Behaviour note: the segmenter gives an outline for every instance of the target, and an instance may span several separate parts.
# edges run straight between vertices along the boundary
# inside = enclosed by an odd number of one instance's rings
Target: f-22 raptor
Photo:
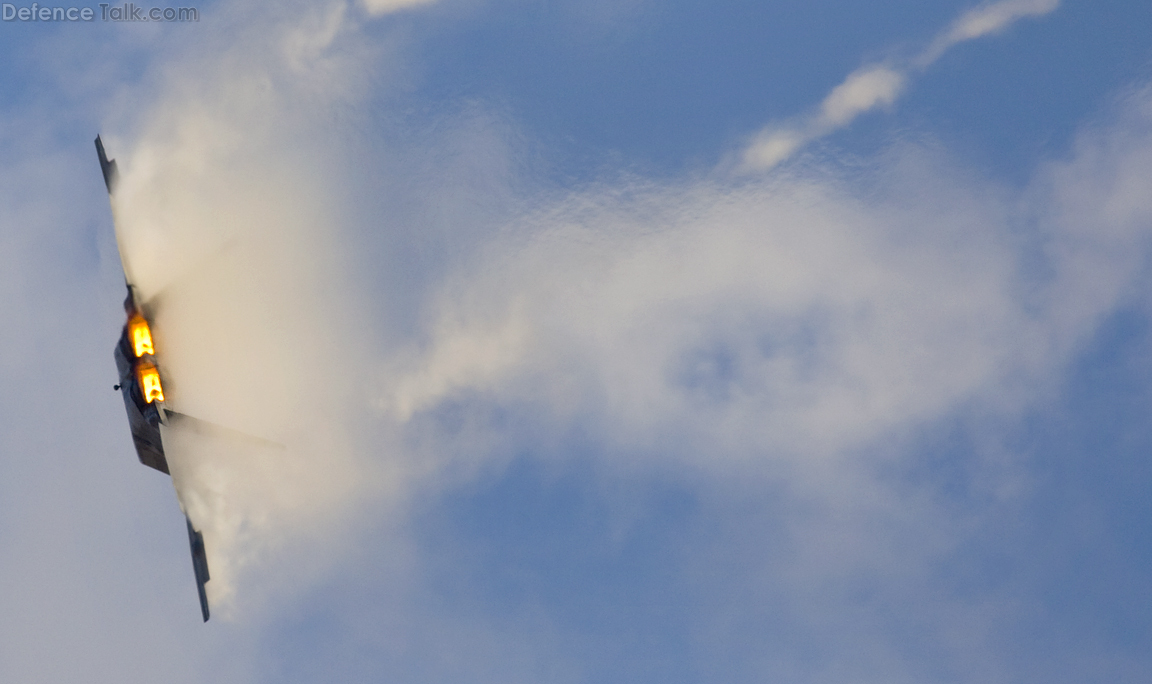
[[[127,295],[124,301],[126,321],[114,351],[119,380],[114,388],[122,394],[137,455],[142,464],[170,475],[160,425],[173,426],[179,423],[204,423],[172,410],[166,403],[162,371],[152,335],[153,307],[151,302],[141,300],[120,240],[120,232],[117,226],[117,243],[125,276]],[[187,529],[202,615],[205,622],[209,620],[209,608],[205,586],[210,578],[203,537],[186,515]],[[95,142],[102,174],[113,206],[119,178],[116,161],[108,159],[101,139],[98,135]]]

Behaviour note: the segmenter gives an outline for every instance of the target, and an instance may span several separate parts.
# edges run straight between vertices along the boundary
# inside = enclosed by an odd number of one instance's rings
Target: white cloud
[[[757,135],[753,142],[744,152],[742,161],[744,169],[770,169],[789,158],[811,139],[811,136],[794,130],[784,129],[777,130],[766,129]]]
[[[1137,264],[1086,281],[1094,252],[1138,254],[1143,232],[1078,234],[1058,216],[1046,219],[1054,280],[1040,284],[1026,271],[1010,225],[1017,210],[1004,191],[975,182],[938,156],[911,146],[892,153],[867,194],[835,170],[808,169],[748,180],[658,184],[632,179],[573,194],[518,217],[494,239],[476,226],[505,219],[478,201],[452,217],[450,240],[468,250],[420,267],[444,278],[413,277],[404,298],[422,303],[417,332],[389,332],[397,346],[370,348],[372,326],[352,304],[383,294],[361,293],[340,269],[358,241],[406,233],[394,216],[383,235],[334,201],[343,178],[380,172],[341,166],[346,153],[323,111],[348,101],[344,72],[361,58],[341,42],[343,17],[333,10],[285,29],[315,36],[275,61],[172,87],[149,113],[149,124],[120,157],[125,177],[120,213],[147,292],[158,291],[177,274],[193,274],[157,324],[170,335],[167,363],[187,412],[290,444],[286,454],[193,445],[174,467],[183,503],[209,536],[217,602],[293,543],[326,544],[368,498],[399,504],[420,487],[437,489],[497,462],[525,436],[492,428],[486,411],[526,411],[533,439],[575,428],[593,434],[612,457],[713,472],[756,472],[788,482],[821,501],[870,507],[869,463],[852,462],[850,454],[974,403],[1019,407],[1116,302]],[[895,101],[905,81],[895,68],[877,66],[858,70],[824,100],[813,131],[847,124],[857,114]],[[501,195],[510,179],[506,151],[486,144],[472,183],[454,185],[453,193]],[[803,130],[787,129],[764,140],[762,162],[784,157],[805,141]],[[425,432],[439,410],[456,404],[469,414],[461,433]],[[425,179],[416,193],[436,205],[443,188]],[[1049,206],[1067,190],[1036,190],[1035,206]],[[370,428],[355,424],[371,406],[384,409]],[[369,378],[378,382],[367,405],[356,404]],[[302,94],[319,112],[284,107]],[[324,365],[334,348],[346,374]],[[367,450],[368,436],[386,435],[383,444]],[[284,139],[310,141],[296,149],[282,145]]]
[[[820,113],[820,124],[830,127],[840,127],[848,124],[860,114],[879,106],[891,105],[900,94],[905,82],[905,75],[883,66],[872,66],[853,73],[841,84],[831,91],[822,103]]]
[[[399,11],[433,4],[437,0],[362,0],[362,4],[366,10],[370,14],[378,16]]]
[[[938,36],[916,62],[921,66],[926,66],[937,59],[950,48],[960,43],[978,38],[1004,30],[1013,23],[1022,18],[1042,16],[1055,10],[1059,5],[1059,0],[1003,0],[999,2],[988,3],[967,12],[959,17],[945,32]]]
[[[800,122],[785,125],[771,124],[756,134],[742,152],[736,169],[741,172],[760,172],[768,170],[788,159],[805,145],[848,125],[859,115],[880,107],[891,106],[905,90],[912,73],[928,67],[954,45],[1003,30],[1018,19],[1047,14],[1058,7],[1059,0],[1003,0],[976,8],[962,15],[920,55],[906,64],[895,63],[867,65],[852,73],[826,96],[817,113],[802,118]]]
[[[724,680],[915,681],[926,666],[953,673],[958,682],[1010,678],[1014,654],[996,639],[1021,618],[992,587],[972,595],[953,595],[938,574],[972,533],[1020,491],[1011,455],[997,449],[957,456],[983,504],[959,511],[928,487],[894,481],[891,474],[923,456],[907,449],[909,437],[949,419],[967,415],[982,439],[1055,391],[1071,362],[1110,314],[1144,294],[1152,235],[1152,201],[1141,185],[1152,168],[1152,93],[1132,95],[1113,122],[1082,134],[1069,160],[1039,166],[1033,184],[1022,195],[975,179],[940,155],[911,145],[891,151],[864,179],[830,168],[801,168],[750,181],[659,183],[630,179],[571,194],[525,216],[451,274],[426,312],[427,325],[377,386],[381,404],[408,427],[435,470],[424,484],[448,487],[515,452],[557,459],[573,435],[595,446],[582,454],[609,472],[670,474],[733,504],[722,541],[692,539],[685,574],[713,579],[692,645],[704,652],[741,655],[708,663]],[[798,643],[738,649],[770,611]],[[906,647],[910,628],[922,636],[924,653]],[[815,668],[797,652],[827,654]]]
[[[0,563],[7,585],[24,588],[5,630],[11,641],[35,633],[39,646],[0,657],[0,671],[16,681],[98,671],[95,680],[260,680],[264,673],[243,668],[264,628],[251,605],[270,593],[296,617],[294,597],[330,564],[349,563],[393,598],[421,585],[422,559],[393,538],[357,537],[391,563],[380,565],[349,550],[350,529],[386,518],[404,530],[403,505],[500,465],[513,452],[560,459],[573,433],[594,444],[590,457],[646,477],[655,472],[751,505],[701,514],[724,534],[687,548],[683,577],[712,586],[685,639],[700,663],[717,680],[763,681],[766,667],[790,681],[916,681],[917,670],[892,624],[915,630],[971,666],[963,681],[1001,680],[986,601],[940,596],[931,573],[970,522],[914,487],[896,488],[877,472],[908,457],[899,440],[927,424],[967,410],[1008,416],[1043,392],[1104,318],[1143,282],[1152,208],[1143,187],[1152,170],[1152,96],[1136,93],[1117,120],[1083,136],[1068,161],[1042,167],[1024,196],[974,179],[941,155],[909,145],[891,152],[862,180],[835,168],[805,168],[739,180],[654,182],[624,177],[559,197],[527,197],[518,216],[490,200],[516,182],[507,155],[483,122],[461,136],[483,142],[464,181],[438,186],[443,156],[427,153],[433,170],[402,188],[447,215],[444,241],[459,251],[428,249],[419,263],[406,263],[399,240],[436,222],[432,212],[357,214],[344,188],[388,173],[348,163],[352,155],[332,121],[353,128],[357,145],[380,145],[358,122],[329,116],[353,99],[365,61],[345,16],[329,8],[277,31],[169,82],[136,132],[107,138],[124,171],[123,219],[148,292],[179,282],[159,323],[180,409],[286,443],[283,453],[212,443],[173,444],[174,468],[185,506],[208,531],[216,600],[235,589],[240,626],[216,624],[217,633],[154,629],[156,607],[197,620],[183,538],[154,568],[136,516],[165,511],[168,492],[140,504],[163,480],[130,461],[113,474],[84,458],[41,465],[38,478],[6,477],[23,517],[36,518]],[[370,633],[382,604],[349,600],[335,617],[361,648],[339,664],[353,672],[365,652],[400,653],[414,682],[444,673],[536,682],[553,662],[574,679],[587,656],[541,607],[525,627],[417,591],[384,604],[386,635]],[[80,244],[78,235],[37,231],[83,224],[49,197],[22,214],[5,201],[5,258],[4,296],[29,303],[0,338],[8,385],[28,389],[48,371],[54,388],[90,380],[107,397],[108,339],[88,348],[59,326],[92,314],[75,299],[90,291],[91,273],[72,281],[57,246]],[[3,437],[11,453],[83,454],[113,433],[130,449],[118,405],[97,428],[76,421],[59,431],[58,415],[87,416],[89,395],[63,403],[29,389]],[[835,126],[898,96],[901,72],[883,66],[854,73],[813,116]],[[785,643],[767,655],[738,649],[769,618],[833,654],[816,671]],[[383,243],[389,267],[412,272],[398,292],[372,291],[352,264],[375,240]],[[105,602],[69,585],[62,568],[105,556],[105,531],[115,543],[93,576],[118,592]],[[804,142],[802,127],[766,137],[762,165],[774,164]],[[164,645],[129,665],[113,661],[144,628]],[[85,662],[57,659],[44,645],[61,633],[84,648]],[[417,313],[402,321],[387,308],[362,304],[402,297]],[[126,628],[101,630],[110,604],[133,615]],[[155,586],[111,579],[133,562]],[[54,480],[78,461],[85,467],[60,495]],[[76,539],[58,537],[72,519],[83,519]],[[116,332],[117,322],[86,322],[84,330]],[[110,487],[129,468],[141,482]],[[58,572],[40,585],[42,557]],[[407,172],[414,160],[381,155]],[[762,502],[768,491],[782,503],[770,512]],[[43,249],[29,266],[12,257]]]
[[[929,421],[973,399],[1009,396],[1020,382],[1046,377],[1116,298],[1136,266],[1114,269],[1108,278],[1087,275],[1103,265],[1090,261],[1097,250],[1139,253],[1144,228],[1117,236],[1098,230],[1087,236],[1059,221],[1045,224],[1053,245],[1076,244],[1074,259],[1052,263],[1059,276],[1043,290],[1051,297],[1040,311],[1020,293],[1036,289],[1008,229],[1015,210],[998,190],[976,186],[933,156],[911,147],[891,157],[883,192],[868,199],[856,194],[851,182],[820,173],[780,176],[734,185],[647,186],[574,197],[524,220],[507,241],[493,245],[445,288],[423,360],[387,383],[385,404],[396,407],[402,417],[456,396],[487,397],[496,402],[531,402],[563,420],[591,419],[625,448],[668,450],[712,463],[840,453],[894,430]],[[1101,289],[1083,310],[1057,291],[1082,292]]]

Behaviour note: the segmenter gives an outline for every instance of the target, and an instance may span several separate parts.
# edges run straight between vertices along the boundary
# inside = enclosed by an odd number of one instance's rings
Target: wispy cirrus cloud
[[[1059,0],[1003,0],[980,6],[963,14],[931,42],[928,48],[910,60],[897,60],[864,66],[851,74],[828,94],[815,113],[799,117],[794,123],[770,124],[757,133],[741,153],[736,168],[743,173],[768,170],[792,156],[805,145],[848,125],[860,115],[878,108],[893,106],[917,71],[925,70],[953,46],[1002,31],[1020,19],[1045,15],[1058,8]]]
[[[362,0],[363,7],[373,16],[379,16],[399,11],[412,9],[433,4],[438,0]]]
[[[934,40],[927,49],[913,60],[913,64],[921,68],[929,66],[943,55],[947,50],[960,43],[990,35],[1007,29],[1010,25],[1023,18],[1043,16],[1058,8],[1060,0],[1007,0],[999,2],[986,3],[963,14],[945,31]]]

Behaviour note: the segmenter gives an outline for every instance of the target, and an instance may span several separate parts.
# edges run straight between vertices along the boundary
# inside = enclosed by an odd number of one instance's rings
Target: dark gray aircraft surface
[[[122,393],[133,440],[140,463],[170,475],[160,427],[186,423],[196,424],[205,422],[177,413],[166,406],[161,373],[151,332],[153,313],[151,303],[140,299],[118,238],[118,245],[128,294],[124,302],[126,322],[114,351],[119,380],[115,388]],[[202,533],[196,530],[186,514],[187,528],[200,604],[204,621],[209,620],[209,608],[205,587],[210,578]],[[117,163],[107,158],[101,139],[97,136],[95,143],[101,168],[110,199],[115,195],[118,179]]]

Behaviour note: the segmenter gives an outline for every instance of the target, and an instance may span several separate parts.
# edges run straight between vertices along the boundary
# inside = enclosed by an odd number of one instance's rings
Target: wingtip
[[[108,159],[99,133],[95,140],[95,145],[98,153],[98,157],[108,193],[113,194],[118,183],[118,168],[115,160]]]
[[[192,556],[194,573],[197,585],[198,596],[204,622],[209,621],[209,608],[205,585],[210,578],[202,534],[194,528],[190,520],[186,517]]]

